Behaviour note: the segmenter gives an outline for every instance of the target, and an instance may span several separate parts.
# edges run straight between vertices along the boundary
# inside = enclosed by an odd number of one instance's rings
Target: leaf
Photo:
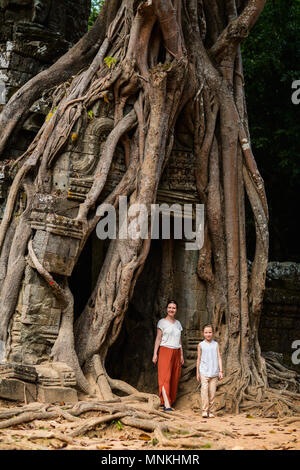
[[[105,64],[107,65],[109,69],[113,66],[112,65],[116,64],[117,60],[113,57],[109,56],[107,57],[105,57],[104,60]]]
[[[110,446],[104,446],[98,445],[95,447],[99,450],[103,450],[112,449],[112,447]]]
[[[119,421],[112,421],[112,425],[113,423],[117,428],[119,431],[123,429],[123,427],[124,427],[122,423],[118,420]]]
[[[53,447],[55,449],[61,449],[67,446],[67,443],[65,441],[61,441],[57,439],[51,439],[50,443],[51,447]]]
[[[154,446],[158,444],[159,443],[158,439],[154,438],[153,440],[152,438],[151,444]]]
[[[108,93],[107,92],[103,94],[103,98],[105,102],[109,104],[110,103],[108,97],[107,98]]]
[[[254,416],[253,416],[249,414],[245,417],[247,418],[254,419]]]
[[[212,446],[212,444],[210,443],[206,443],[203,445],[199,447],[204,449],[205,448],[211,448]]]
[[[45,121],[49,121],[52,117],[56,111],[57,110],[57,106],[55,106],[48,114],[45,119]]]
[[[148,441],[152,440],[151,439],[151,438],[148,434],[142,433],[139,435],[139,440]]]
[[[87,112],[88,116],[89,119],[93,119],[94,118],[94,114],[93,110],[90,110]]]
[[[49,112],[48,115],[47,115],[45,120],[48,121],[52,118],[53,114],[52,112]]]
[[[72,132],[71,138],[72,142],[75,142],[78,138],[78,133],[74,132],[73,134]]]

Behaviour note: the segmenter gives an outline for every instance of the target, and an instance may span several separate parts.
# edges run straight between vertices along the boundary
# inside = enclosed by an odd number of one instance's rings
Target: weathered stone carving
[[[37,381],[37,376],[38,376],[35,368],[31,366],[13,363],[7,364],[3,363],[5,364],[0,364],[0,378],[5,377],[11,379],[18,379],[34,383]]]
[[[46,362],[39,365],[35,367],[37,374],[37,383],[42,385],[46,387],[55,386],[71,387],[76,385],[75,375],[72,369],[63,363],[53,361],[52,363]]]
[[[29,402],[38,400],[44,402],[77,402],[77,391],[73,388],[76,384],[75,374],[70,367],[63,363],[57,362],[45,362],[35,367],[13,363],[7,364],[0,364],[0,396],[4,398]]]
[[[61,308],[51,289],[32,267],[27,266],[25,270],[25,274],[16,310],[11,323],[7,352],[7,361],[33,365],[49,359],[52,347],[58,335],[61,317]]]
[[[89,13],[89,0],[68,0],[64,1],[58,0],[0,0],[0,83],[4,84],[5,89],[1,91],[0,107],[7,102],[14,92],[39,72],[49,66],[63,54],[71,46],[80,39],[87,30]]]
[[[39,24],[43,24],[45,23],[50,11],[51,5],[51,0],[33,0],[33,9],[32,22],[38,23]]]

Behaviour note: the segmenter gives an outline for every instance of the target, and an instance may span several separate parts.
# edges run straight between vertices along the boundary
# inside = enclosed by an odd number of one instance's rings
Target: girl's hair
[[[166,305],[166,309],[170,303],[174,303],[178,309],[178,303],[174,300],[168,300],[167,304]]]
[[[205,324],[202,329],[202,332],[204,332],[204,329],[208,327],[210,327],[211,328],[213,333],[214,333],[214,328],[212,324]]]

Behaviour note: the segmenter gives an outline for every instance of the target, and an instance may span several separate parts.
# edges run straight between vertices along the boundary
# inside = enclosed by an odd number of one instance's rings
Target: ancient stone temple
[[[30,402],[36,400],[51,402],[60,399],[71,401],[77,401],[76,382],[74,373],[70,367],[59,362],[52,361],[51,366],[47,367],[52,346],[58,335],[61,313],[54,296],[45,281],[28,265],[25,270],[15,312],[7,331],[2,332],[7,341],[0,341],[0,397]],[[0,108],[4,106],[11,96],[31,78],[41,71],[47,68],[79,40],[87,30],[91,0],[0,0]],[[31,222],[36,231],[34,246],[42,262],[48,261],[57,273],[66,268],[69,274],[74,264],[78,244],[81,234],[80,228],[73,224],[71,219],[60,215],[70,208],[56,208],[64,199],[50,195],[46,198],[37,194],[32,213]],[[10,184],[9,169],[17,157],[21,155],[30,143],[43,122],[48,111],[47,105],[42,98],[29,112],[27,118],[8,146],[6,155],[0,166],[0,218],[2,216]],[[59,251],[55,256],[51,251],[52,238],[59,237],[62,230],[70,235],[70,246],[65,246],[66,235],[62,240]],[[19,195],[14,214],[16,218],[25,203],[24,193]],[[0,284],[5,277],[4,266],[1,262]]]
[[[107,247],[107,240],[100,240],[94,231],[86,242],[82,223],[76,220],[78,209],[92,186],[100,152],[113,125],[113,107],[108,100],[100,105],[96,103],[76,125],[67,143],[59,152],[52,165],[51,178],[44,183],[44,191],[34,194],[29,221],[33,233],[32,248],[37,260],[29,253],[21,279],[16,279],[16,305],[0,336],[0,397],[28,402],[37,400],[47,402],[62,401],[66,402],[77,401],[78,393],[74,370],[63,362],[52,360],[52,349],[61,331],[62,309],[52,288],[40,274],[38,266],[42,266],[57,280],[67,275],[74,300],[74,321],[82,311],[95,285]],[[201,337],[201,326],[210,320],[206,306],[206,291],[204,283],[197,274],[198,251],[185,249],[185,240],[172,237],[168,240],[152,240],[151,247],[145,266],[137,282],[119,338],[109,351],[106,367],[110,375],[127,381],[141,390],[153,392],[157,391],[156,372],[151,361],[158,319],[165,315],[165,305],[168,298],[176,298],[179,305],[177,316],[184,328],[183,345],[185,357],[184,380],[194,373],[197,344]],[[3,106],[13,93],[33,76],[52,63],[86,32],[90,4],[88,0],[68,0],[64,2],[57,0],[0,0],[0,81],[4,84],[2,90]],[[181,207],[186,203],[199,203],[194,172],[194,157],[184,124],[181,129],[177,129],[176,140],[158,189],[157,203],[177,204]],[[0,217],[2,217],[16,161],[27,148],[51,110],[46,97],[34,104],[27,118],[7,147],[5,160],[0,163]],[[116,150],[110,173],[101,197],[100,203],[119,182],[126,169],[123,147]],[[5,295],[4,283],[8,246],[13,238],[8,236],[2,250],[0,261],[0,282],[2,301]],[[26,204],[25,192],[20,191],[13,215],[16,221]],[[272,344],[264,342],[267,352],[271,346],[275,351],[281,346],[274,340]],[[268,323],[264,323],[262,328],[268,328]]]
[[[75,316],[79,314],[90,294],[97,277],[107,245],[93,233],[82,251],[83,228],[75,219],[79,207],[91,187],[99,152],[113,126],[113,114],[109,103],[99,108],[96,104],[90,113],[83,129],[77,129],[79,139],[71,139],[56,159],[51,179],[45,193],[35,194],[30,217],[30,224],[34,232],[32,247],[40,263],[54,276],[68,276],[74,296]],[[73,370],[65,364],[51,360],[51,350],[59,334],[62,313],[58,302],[51,289],[29,260],[21,280],[15,309],[1,343],[0,396],[25,401],[77,401],[76,381]],[[0,77],[3,84],[2,97],[4,105],[13,93],[33,76],[56,60],[87,30],[89,1],[77,1],[75,9],[71,2],[45,1],[2,0],[0,5],[1,23],[1,48]],[[152,374],[148,367],[156,331],[156,321],[165,311],[164,304],[169,296],[177,296],[180,307],[179,318],[185,328],[184,344],[191,345],[193,355],[193,344],[199,337],[200,322],[205,318],[205,289],[196,272],[197,252],[184,250],[185,240],[155,240],[145,273],[141,278],[129,312],[137,311],[144,318],[149,311],[148,321],[142,327],[142,339],[147,345],[142,356],[138,345],[131,344],[139,358],[131,380],[142,382],[142,388],[153,388]],[[176,143],[159,188],[157,203],[182,204],[198,201],[193,172],[194,157],[182,131],[181,140]],[[50,111],[47,101],[42,99],[33,106],[27,119],[8,147],[5,161],[1,163],[0,181],[1,195],[0,215],[2,216],[11,182],[9,170],[17,158],[24,152]],[[122,149],[117,149],[112,165],[112,170],[103,192],[103,197],[115,187],[125,172],[124,155]],[[20,193],[15,209],[15,218],[25,206],[25,193]],[[147,284],[146,295],[142,300],[140,294],[146,277]],[[2,262],[0,274],[1,284],[5,276],[4,266]],[[149,271],[156,260],[155,272]],[[133,328],[134,333],[138,327],[138,323]],[[170,256],[176,261],[171,263]]]

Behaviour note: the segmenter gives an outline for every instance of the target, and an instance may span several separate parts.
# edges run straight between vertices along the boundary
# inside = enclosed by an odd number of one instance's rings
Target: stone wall
[[[90,0],[0,0],[0,107],[7,102],[14,92],[40,71],[47,68],[83,36],[87,30],[90,7]]]
[[[300,264],[289,262],[284,263],[274,262],[270,262],[268,265],[266,281],[266,288],[264,297],[263,310],[261,318],[259,333],[259,339],[262,351],[266,352],[273,351],[281,354],[284,364],[300,372],[300,365],[292,362],[292,354],[297,350],[292,348],[293,341],[300,341]],[[300,348],[300,344],[296,348]],[[300,360],[300,353],[298,357]]]

